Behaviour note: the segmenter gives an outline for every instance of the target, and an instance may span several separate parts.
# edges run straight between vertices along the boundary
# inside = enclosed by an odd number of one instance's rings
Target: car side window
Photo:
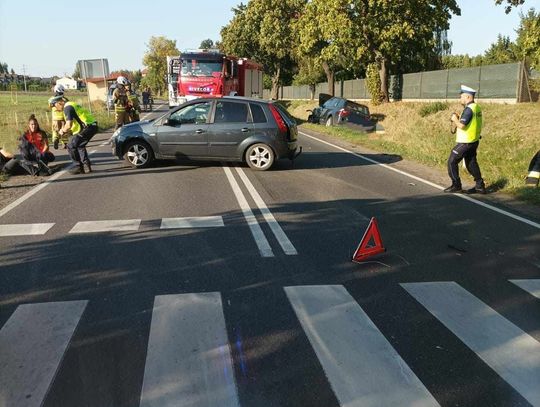
[[[203,102],[187,106],[173,113],[169,116],[168,123],[173,126],[177,125],[186,124],[202,124],[206,123],[209,113],[211,105],[211,102]]]
[[[229,123],[240,122],[244,123],[248,121],[248,111],[247,104],[243,103],[223,101],[216,101],[216,109],[214,117],[214,123]]]
[[[266,123],[267,119],[263,110],[261,106],[257,104],[253,103],[250,103],[250,107],[254,123]]]

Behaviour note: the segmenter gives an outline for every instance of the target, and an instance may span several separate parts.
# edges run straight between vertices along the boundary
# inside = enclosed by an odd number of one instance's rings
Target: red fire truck
[[[221,96],[234,95],[254,97],[263,97],[263,73],[261,65],[249,59],[228,56],[216,50],[197,50],[195,51],[185,51],[180,57],[167,56],[168,73],[169,107],[177,106],[187,101],[198,97],[209,96]]]

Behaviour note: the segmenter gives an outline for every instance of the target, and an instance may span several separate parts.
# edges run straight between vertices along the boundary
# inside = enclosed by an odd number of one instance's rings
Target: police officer
[[[57,84],[54,88],[55,95],[49,99],[49,106],[51,107],[52,115],[52,138],[54,149],[57,149],[60,141],[62,141],[63,147],[67,149],[69,134],[65,134],[61,138],[58,133],[60,129],[64,126],[65,122],[63,111],[58,111],[51,102],[54,97],[61,96],[68,100],[64,96],[65,89],[63,85]]]
[[[97,133],[98,129],[97,121],[89,111],[81,106],[73,102],[67,101],[61,96],[58,96],[53,99],[54,107],[59,111],[63,111],[66,121],[65,125],[59,132],[60,136],[70,131],[73,135],[70,139],[67,147],[70,157],[77,166],[71,170],[71,174],[78,174],[88,172],[92,172],[91,163],[87,154],[86,146],[92,137]]]
[[[113,93],[113,102],[115,110],[115,116],[116,122],[115,131],[129,121],[128,120],[126,111],[128,106],[128,98],[125,87],[130,83],[124,76],[119,76],[117,79],[117,86]]]
[[[534,157],[532,159],[529,166],[529,172],[526,181],[526,186],[535,187],[539,186],[540,176],[540,151],[538,151]]]
[[[461,85],[460,103],[465,107],[460,117],[455,113],[453,113],[450,120],[456,127],[456,144],[451,152],[447,162],[448,174],[452,182],[451,186],[445,189],[444,192],[452,193],[463,192],[459,173],[458,165],[464,158],[467,171],[474,177],[475,187],[467,190],[466,193],[477,193],[486,194],[485,184],[477,161],[477,150],[481,136],[482,122],[482,112],[479,106],[474,99],[476,90],[464,85]]]

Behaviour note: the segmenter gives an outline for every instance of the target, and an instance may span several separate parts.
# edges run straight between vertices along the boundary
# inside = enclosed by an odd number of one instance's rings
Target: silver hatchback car
[[[190,101],[172,110],[155,120],[138,122],[123,126],[114,133],[111,139],[113,154],[119,158],[123,158],[134,167],[141,168],[149,166],[154,159],[171,159],[186,158],[195,160],[244,161],[254,170],[269,170],[277,159],[286,158],[293,160],[301,152],[297,145],[298,132],[296,122],[281,105],[273,102],[250,98],[236,97],[224,97],[222,98],[201,98]]]

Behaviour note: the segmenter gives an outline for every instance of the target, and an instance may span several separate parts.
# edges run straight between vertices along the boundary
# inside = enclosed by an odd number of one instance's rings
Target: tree
[[[225,52],[240,56],[253,58],[264,66],[266,71],[272,77],[272,97],[277,98],[279,85],[284,78],[290,77],[295,64],[290,51],[295,47],[295,41],[293,29],[293,23],[303,8],[306,0],[251,0],[247,6],[241,3],[237,8],[233,8],[234,16],[227,26],[223,27],[221,31],[222,43],[222,48]]]
[[[421,68],[438,55],[438,46],[436,33],[449,28],[449,20],[452,14],[461,14],[456,0],[434,0],[428,1],[406,0],[313,0],[306,6],[306,11],[301,20],[304,26],[300,28],[300,51],[314,56],[318,55],[326,73],[333,71],[330,64],[339,65],[349,68],[356,63],[365,67],[375,63],[379,68],[382,95],[384,101],[388,101],[388,76],[390,68],[400,69],[401,66],[414,66]],[[329,83],[333,82],[333,76],[328,75]]]
[[[519,59],[527,62],[532,67],[540,71],[540,11],[537,15],[534,9],[530,9],[526,14],[521,14],[520,17],[521,18],[520,25],[517,31],[518,36],[516,40],[516,52]]]
[[[5,74],[9,73],[8,64],[6,63],[1,63],[0,61],[0,73],[4,73]]]
[[[176,41],[167,39],[166,37],[161,36],[157,37],[151,37],[149,42],[147,45],[148,49],[143,58],[143,64],[148,68],[148,73],[144,79],[145,85],[149,86],[154,94],[162,94],[167,88],[166,75],[167,77],[167,67],[166,56],[171,55],[179,55],[180,53],[176,46]]]
[[[334,82],[334,76],[337,69],[350,65],[350,52],[354,34],[352,16],[353,10],[349,6],[349,0],[313,0],[307,4],[295,26],[299,40],[298,47],[297,59],[301,60],[308,59],[324,70],[328,84],[328,91],[330,95],[335,95]]]
[[[516,55],[516,45],[512,42],[508,36],[502,36],[500,33],[496,42],[492,44],[489,49],[485,52],[483,62],[486,64],[501,64],[515,62],[519,59]]]
[[[510,13],[513,7],[516,7],[523,4],[525,0],[495,0],[495,2],[498,6],[499,5],[503,3],[507,3],[506,4],[505,10],[506,14]]]
[[[81,79],[81,74],[79,64],[76,64],[75,69],[72,75],[72,78],[77,80]]]
[[[201,49],[211,49],[215,47],[213,40],[210,39],[206,39],[202,41],[199,47]]]

